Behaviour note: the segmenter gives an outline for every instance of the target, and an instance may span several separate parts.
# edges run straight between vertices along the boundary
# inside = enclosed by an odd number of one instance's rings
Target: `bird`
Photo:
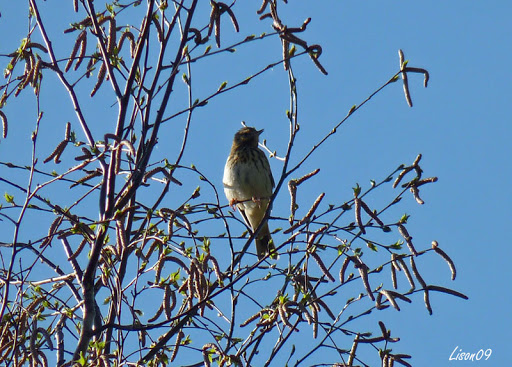
[[[259,137],[265,130],[257,130],[253,127],[244,126],[234,136],[232,147],[224,168],[223,183],[225,195],[232,207],[239,210],[244,220],[253,233],[257,230],[266,213],[275,184],[268,159],[263,151],[258,147]],[[272,258],[278,258],[270,232],[267,219],[258,231],[255,236],[256,249],[258,258],[262,259],[268,254]]]

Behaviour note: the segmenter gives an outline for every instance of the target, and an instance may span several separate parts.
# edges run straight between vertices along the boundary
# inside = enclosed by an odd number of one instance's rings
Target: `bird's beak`
[[[261,135],[262,132],[263,134],[264,130],[265,129],[262,129],[258,131],[257,130],[258,136]]]

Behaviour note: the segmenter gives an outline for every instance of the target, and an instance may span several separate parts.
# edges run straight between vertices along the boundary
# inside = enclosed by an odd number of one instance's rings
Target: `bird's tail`
[[[270,234],[268,223],[264,223],[262,227],[255,240],[257,253],[259,260],[269,254],[271,259],[277,259],[278,257],[273,240]]]

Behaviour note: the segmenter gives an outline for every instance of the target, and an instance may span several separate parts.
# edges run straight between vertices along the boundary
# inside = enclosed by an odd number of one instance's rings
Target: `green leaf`
[[[210,238],[206,237],[204,237],[203,240],[203,245],[204,245],[206,250],[208,249],[211,243],[211,242]]]
[[[395,243],[389,246],[392,249],[400,250],[402,248],[403,242],[404,241],[400,240]]]
[[[226,86],[228,82],[226,81],[224,81],[219,87],[217,91],[218,92],[222,91]]]
[[[78,362],[81,366],[85,366],[87,361],[86,360],[86,359],[83,354],[83,352],[80,352],[80,358],[75,362]]]
[[[404,214],[401,218],[399,222],[400,224],[404,224],[407,223],[408,219],[409,219],[410,215],[406,214]]]
[[[367,245],[367,247],[371,249],[373,251],[377,252],[378,250],[377,246],[374,244],[370,242],[368,242]]]
[[[4,193],[4,197],[7,203],[15,205],[14,200],[14,196],[7,194],[9,193]]]
[[[219,335],[215,335],[214,337],[217,342],[218,342],[225,338],[225,334],[217,334]]]
[[[344,253],[347,246],[348,245],[342,244],[337,247],[338,252],[338,256],[340,256]]]
[[[399,78],[398,74],[397,76],[396,74],[394,77],[390,79],[390,83],[396,82]]]
[[[296,52],[296,48],[295,45],[292,45],[292,46],[289,51],[289,55],[290,57],[294,56],[295,52]]]
[[[183,73],[182,78],[185,83],[185,84],[190,85],[190,82],[186,73]]]
[[[192,199],[196,198],[200,196],[200,186],[198,186],[194,191],[191,197]]]
[[[204,100],[200,102],[199,99],[196,99],[194,102],[192,107],[202,107],[208,104],[208,101],[206,100]]]
[[[179,267],[176,271],[170,274],[170,279],[173,283],[177,282],[180,278],[180,269]]]
[[[359,196],[360,192],[361,194],[361,188],[358,183],[356,183],[356,187],[353,188],[354,194],[354,196],[357,196],[355,197]]]

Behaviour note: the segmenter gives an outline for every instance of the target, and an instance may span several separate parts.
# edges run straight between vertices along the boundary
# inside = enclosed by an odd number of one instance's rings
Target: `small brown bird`
[[[244,127],[235,134],[231,150],[224,169],[223,181],[225,194],[231,206],[238,208],[248,226],[254,231],[258,228],[266,212],[275,183],[271,171],[268,159],[263,151],[258,148],[259,137],[263,130],[257,130],[252,127]],[[266,220],[255,239],[257,254],[259,259],[272,252],[271,257],[277,257],[271,236]]]

